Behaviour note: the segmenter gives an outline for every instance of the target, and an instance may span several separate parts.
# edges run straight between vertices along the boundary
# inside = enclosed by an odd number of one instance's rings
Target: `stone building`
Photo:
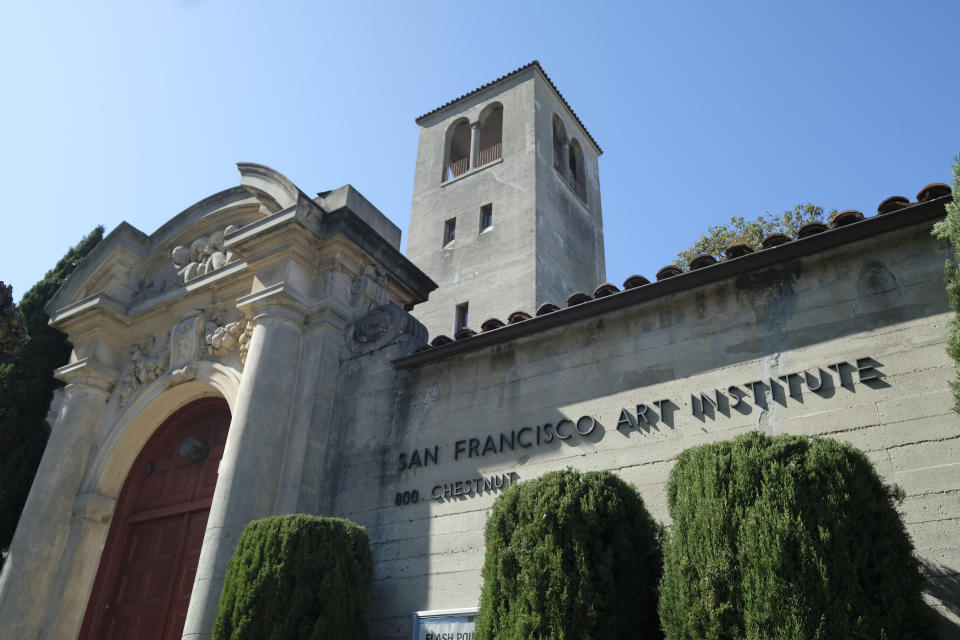
[[[242,162],[240,184],[191,206],[150,235],[123,223],[104,239],[48,307],[53,324],[68,334],[75,352],[57,374],[66,384],[56,423],[0,578],[0,630],[14,638],[208,638],[227,562],[246,523],[255,518],[296,511],[341,516],[367,526],[375,562],[370,608],[372,638],[411,638],[411,613],[474,608],[479,598],[484,520],[501,488],[556,468],[611,469],[636,486],[656,517],[667,520],[663,487],[675,456],[684,448],[753,431],[835,436],[866,450],[886,479],[905,489],[904,518],[931,579],[930,599],[943,619],[943,637],[958,637],[957,576],[960,571],[960,421],[951,410],[953,365],[944,352],[950,315],[941,276],[951,248],[929,234],[951,194],[945,185],[926,186],[915,199],[890,198],[871,217],[848,211],[828,225],[807,225],[796,238],[770,237],[759,252],[733,251],[724,261],[696,260],[688,273],[662,270],[655,281],[634,275],[620,287],[604,282],[598,167],[599,148],[536,62],[422,116],[408,256],[399,253],[399,230],[349,185],[311,198],[271,168]]]

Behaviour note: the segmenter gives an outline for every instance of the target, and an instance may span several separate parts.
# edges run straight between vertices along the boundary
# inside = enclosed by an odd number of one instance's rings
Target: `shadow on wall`
[[[944,640],[960,640],[960,571],[952,567],[921,561],[922,570],[928,577],[927,593],[938,600],[946,610],[934,609],[938,618],[940,637]]]

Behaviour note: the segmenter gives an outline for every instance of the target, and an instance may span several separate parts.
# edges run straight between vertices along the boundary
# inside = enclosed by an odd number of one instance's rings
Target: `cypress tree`
[[[342,519],[296,514],[253,521],[247,526],[229,563],[212,640],[316,640],[327,638],[367,639],[367,591],[372,575],[372,561],[368,538],[363,527]]]
[[[637,491],[610,472],[580,473],[570,469],[546,474],[533,481],[515,484],[496,499],[486,526],[486,549],[481,600],[476,625],[476,640],[509,640],[532,639],[573,640],[644,639],[661,637],[656,610],[656,588],[661,571],[660,528],[647,511]]]
[[[664,573],[660,589],[660,617],[667,639],[788,639],[793,640],[851,638],[900,640],[934,638],[933,619],[921,596],[924,581],[910,539],[895,507],[903,494],[883,483],[864,454],[850,445],[831,440],[786,436],[771,437],[755,432],[728,441],[687,449],[679,457],[667,484],[668,507],[674,523],[664,541]]]
[[[67,253],[43,279],[25,293],[19,305],[30,339],[15,355],[0,353],[0,549],[9,546],[46,443],[47,433],[44,422],[54,390],[63,385],[52,376],[55,369],[67,363],[71,350],[65,335],[50,326],[45,307],[62,284],[103,237],[103,226],[98,226]]]

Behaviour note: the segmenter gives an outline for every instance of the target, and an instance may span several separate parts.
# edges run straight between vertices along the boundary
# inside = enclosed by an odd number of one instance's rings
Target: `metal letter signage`
[[[842,361],[779,375],[771,375],[734,384],[724,384],[691,392],[689,399],[671,400],[652,393],[646,398],[632,398],[633,405],[616,409],[603,421],[591,415],[571,416],[549,422],[520,424],[509,430],[476,434],[446,443],[408,449],[397,454],[397,470],[406,477],[406,472],[451,462],[478,465],[481,461],[476,458],[498,457],[505,453],[522,452],[526,455],[539,447],[575,446],[578,440],[600,441],[608,431],[601,427],[605,424],[626,437],[631,432],[649,435],[663,426],[674,431],[676,416],[688,415],[702,423],[748,414],[755,409],[768,411],[771,403],[787,406],[791,402],[802,403],[805,392],[827,399],[836,397],[835,391],[842,388],[854,393],[856,383],[873,388],[887,387],[880,362],[871,357],[861,357],[850,361]],[[433,485],[414,488],[408,486],[396,492],[395,506],[415,504],[422,501],[444,502],[477,497],[502,490],[519,480],[519,475],[512,471],[484,477],[474,471],[474,475],[434,481]],[[439,636],[430,640],[445,640]]]

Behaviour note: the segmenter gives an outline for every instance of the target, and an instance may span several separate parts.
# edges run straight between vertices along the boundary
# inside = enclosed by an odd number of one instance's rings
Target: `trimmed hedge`
[[[750,433],[737,439],[688,449],[680,455],[667,484],[668,507],[674,523],[664,542],[664,573],[660,588],[660,617],[667,639],[812,639],[859,638],[903,640],[935,637],[932,615],[920,597],[924,581],[913,553],[912,543],[897,512],[900,490],[884,485],[866,456],[854,447],[832,440]]]
[[[642,499],[632,487],[609,472],[580,473],[570,470],[547,473],[538,479],[514,485],[498,497],[486,525],[486,549],[481,600],[476,625],[476,640],[553,639],[574,640],[641,639],[662,637],[657,618],[657,584],[661,573],[660,528],[645,509]]]
[[[298,514],[268,518],[251,522],[244,531],[228,567],[213,633],[213,640],[288,640],[334,638],[367,639],[367,589],[372,576],[372,562],[368,538],[364,528],[346,520]]]

